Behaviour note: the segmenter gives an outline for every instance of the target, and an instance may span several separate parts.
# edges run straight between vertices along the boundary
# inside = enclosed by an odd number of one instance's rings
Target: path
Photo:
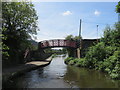
[[[26,64],[22,64],[14,67],[8,68],[3,68],[2,73],[2,78],[3,82],[8,81],[6,80],[10,80],[9,79],[24,73],[34,69],[36,69],[40,67],[48,65],[50,63],[52,59],[50,56],[48,59],[40,61],[35,61],[27,62]]]

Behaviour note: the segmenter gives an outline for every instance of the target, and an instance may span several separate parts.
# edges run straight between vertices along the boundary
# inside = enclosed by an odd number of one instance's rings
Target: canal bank
[[[11,68],[3,68],[2,71],[2,83],[5,83],[9,80],[13,78],[23,74],[29,71],[34,70],[40,67],[43,67],[50,64],[52,60],[52,56],[46,59],[47,60],[38,61],[34,61],[28,62],[25,64],[21,64],[17,66],[9,67]]]

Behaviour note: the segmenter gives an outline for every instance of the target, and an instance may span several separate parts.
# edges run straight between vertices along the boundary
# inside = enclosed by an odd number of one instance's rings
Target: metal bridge
[[[61,39],[55,39],[51,40],[47,40],[39,42],[38,47],[38,51],[42,52],[43,51],[45,50],[43,49],[50,48],[59,47],[63,47],[70,48],[69,51],[69,56],[72,57],[76,57],[81,58],[79,57],[84,57],[85,55],[86,50],[89,50],[87,48],[93,45],[95,44],[93,43],[97,43],[97,39],[82,39],[82,43],[80,43],[76,41]],[[81,44],[81,50],[77,49],[80,47]],[[41,58],[43,56],[41,53]]]
[[[56,39],[52,40],[47,40],[39,42],[39,47],[42,49],[47,48],[60,47],[64,47],[77,48],[76,41],[69,40],[59,39]]]

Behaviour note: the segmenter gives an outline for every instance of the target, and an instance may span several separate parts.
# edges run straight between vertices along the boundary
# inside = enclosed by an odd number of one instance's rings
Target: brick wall
[[[82,39],[81,48],[81,54],[80,52],[81,57],[84,57],[86,53],[87,50],[89,49],[87,48],[95,44],[96,42],[97,44],[97,39]]]

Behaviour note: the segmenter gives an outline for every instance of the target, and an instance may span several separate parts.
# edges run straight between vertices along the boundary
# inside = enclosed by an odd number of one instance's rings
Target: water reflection
[[[76,85],[81,88],[116,88],[120,87],[117,85],[119,85],[119,81],[114,81],[110,79],[108,78],[110,77],[105,77],[105,74],[102,73],[97,71],[83,68],[79,68],[71,66],[68,66],[67,69],[67,71],[64,77],[64,80],[68,82],[68,83],[72,83],[73,86]]]

